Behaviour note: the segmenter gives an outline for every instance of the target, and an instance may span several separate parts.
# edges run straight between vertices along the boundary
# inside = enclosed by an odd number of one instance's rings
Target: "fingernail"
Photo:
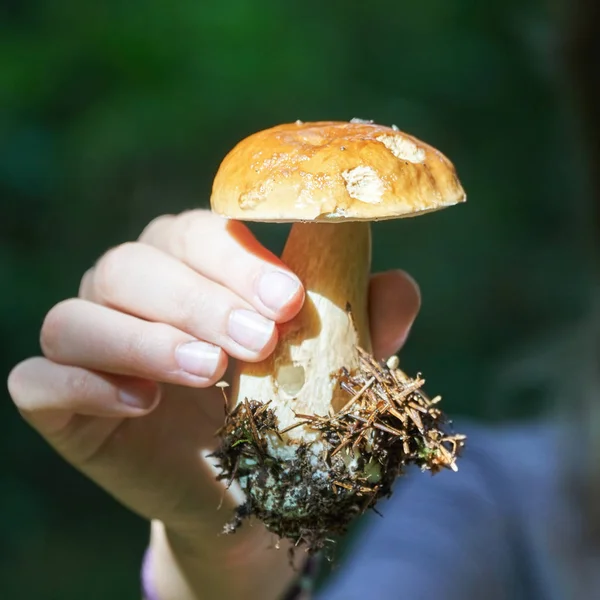
[[[229,335],[234,341],[252,351],[259,351],[263,349],[272,336],[275,326],[274,322],[265,318],[253,311],[243,309],[239,309],[231,312],[228,325]]]
[[[154,384],[146,385],[140,384],[142,385],[133,385],[125,387],[119,388],[119,398],[122,403],[130,407],[146,410],[150,408],[155,404],[157,397],[157,389]]]
[[[175,357],[178,364],[181,369],[193,375],[205,378],[211,378],[217,370],[220,358],[221,350],[214,345],[199,341],[195,341],[182,344],[176,349]]]
[[[300,288],[300,284],[297,280],[283,272],[277,271],[272,271],[262,275],[258,281],[257,292],[260,300],[265,306],[274,311],[279,311],[297,294]]]

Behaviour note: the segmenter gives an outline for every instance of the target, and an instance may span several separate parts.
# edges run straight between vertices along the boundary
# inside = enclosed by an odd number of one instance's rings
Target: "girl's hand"
[[[218,547],[240,542],[217,536],[230,511],[215,512],[222,493],[201,455],[204,449],[214,446],[214,434],[222,422],[224,413],[222,394],[212,385],[224,377],[230,359],[259,362],[271,353],[277,342],[277,324],[293,319],[303,304],[304,292],[299,281],[279,259],[261,246],[244,224],[217,217],[201,209],[176,216],[163,216],[150,223],[137,242],[126,243],[108,251],[83,277],[78,297],[66,300],[53,307],[45,318],[41,333],[42,357],[31,358],[13,368],[8,381],[9,391],[22,415],[61,455],[129,508],[146,518],[160,520],[172,532],[193,532],[206,542],[212,554],[219,555]],[[419,307],[419,292],[412,280],[401,271],[374,276],[370,294],[374,346],[378,356],[392,355],[402,344]]]

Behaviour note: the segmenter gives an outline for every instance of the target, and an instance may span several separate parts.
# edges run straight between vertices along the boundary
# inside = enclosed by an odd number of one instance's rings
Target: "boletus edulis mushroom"
[[[351,520],[391,493],[393,481],[411,464],[435,472],[445,467],[456,470],[456,460],[465,438],[451,432],[436,399],[424,395],[422,376],[410,377],[400,370],[397,357],[372,357],[368,321],[367,293],[371,260],[370,221],[416,216],[465,201],[465,194],[451,162],[436,149],[397,129],[355,119],[349,122],[294,122],[258,132],[241,141],[224,159],[214,181],[211,203],[213,211],[228,218],[245,221],[294,222],[281,259],[298,275],[307,292],[302,310],[295,318],[279,327],[279,342],[271,357],[259,363],[239,363],[231,387],[231,410],[219,432],[220,444],[215,454],[224,480],[238,482],[247,497],[227,530],[232,531],[248,516],[259,517],[270,531],[316,552],[330,537],[344,532]]]

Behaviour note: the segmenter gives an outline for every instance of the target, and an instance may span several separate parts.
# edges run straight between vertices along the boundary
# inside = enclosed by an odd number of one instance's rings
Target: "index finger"
[[[286,322],[298,313],[304,301],[304,291],[300,280],[281,260],[262,245],[244,224],[217,216],[206,210],[193,210],[177,216],[163,216],[151,222],[141,234],[139,241],[156,247],[173,256],[204,276],[228,288],[250,304],[263,315],[278,322]]]

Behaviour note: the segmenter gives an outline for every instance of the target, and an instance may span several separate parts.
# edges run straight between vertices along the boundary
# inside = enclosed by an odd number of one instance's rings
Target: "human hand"
[[[30,358],[15,367],[8,378],[9,391],[22,415],[61,455],[124,504],[145,518],[159,520],[174,531],[218,532],[229,515],[215,513],[222,492],[202,458],[202,450],[214,446],[214,434],[223,420],[223,398],[213,384],[224,376],[229,358],[257,362],[270,354],[277,342],[277,325],[293,318],[302,306],[304,293],[298,280],[279,259],[263,247],[243,224],[214,216],[208,211],[199,210],[155,219],[136,241],[110,249],[82,279],[78,298],[66,300],[49,310],[40,333],[43,357]],[[375,275],[370,286],[371,326],[375,355],[385,357],[394,353],[402,345],[419,307],[419,292],[412,280],[401,271]]]

